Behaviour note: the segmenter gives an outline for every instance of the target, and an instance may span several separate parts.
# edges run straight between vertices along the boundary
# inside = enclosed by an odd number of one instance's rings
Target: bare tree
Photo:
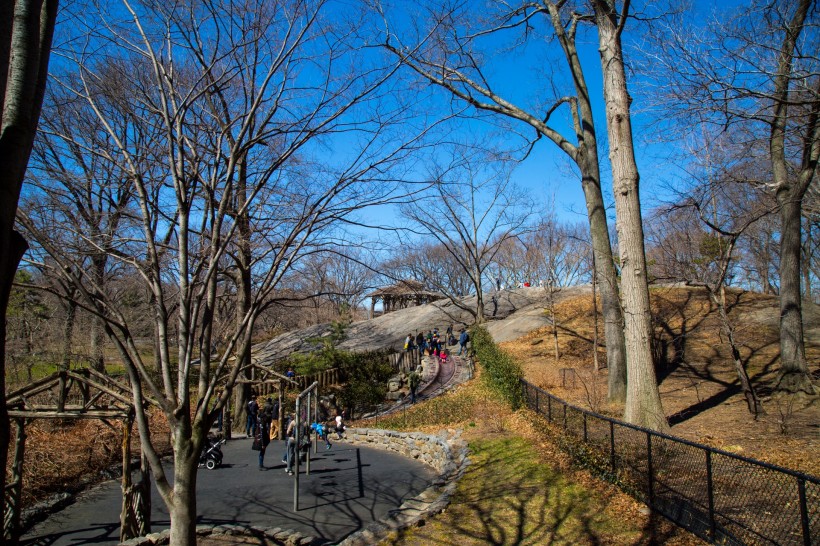
[[[625,324],[624,330],[627,354],[627,391],[624,417],[626,421],[656,430],[667,430],[668,425],[660,399],[651,348],[652,331],[647,269],[639,192],[639,175],[635,158],[630,108],[631,98],[628,92],[622,44],[622,34],[629,16],[630,0],[625,0],[619,11],[616,0],[592,0],[597,31],[603,79],[613,189],[615,200],[621,279],[621,290]]]
[[[818,13],[816,0],[755,2],[717,15],[706,27],[699,19],[695,31],[686,19],[675,20],[658,32],[651,43],[652,71],[671,75],[656,94],[662,101],[668,118],[684,129],[706,124],[745,138],[749,152],[765,148],[768,174],[749,182],[768,187],[779,203],[780,220],[779,255],[781,362],[780,388],[789,391],[815,391],[808,373],[803,336],[800,278],[801,268],[801,211],[805,195],[817,179],[817,164],[820,156],[820,58],[818,51]]]
[[[471,150],[458,146],[452,151],[450,163],[438,167],[430,174],[434,182],[430,189],[416,194],[414,201],[401,206],[402,215],[412,223],[407,228],[412,234],[435,240],[468,279],[470,292],[476,296],[475,307],[465,304],[458,292],[453,292],[454,284],[451,279],[432,276],[424,279],[428,285],[439,290],[456,306],[470,313],[478,324],[484,320],[484,297],[483,292],[485,271],[505,241],[525,231],[531,214],[531,207],[524,196],[511,182],[509,174],[499,169],[499,165],[487,160],[482,151]]]
[[[565,287],[577,284],[589,270],[587,253],[588,243],[587,233],[579,226],[571,226],[560,223],[551,210],[549,215],[540,221],[532,232],[520,238],[522,244],[535,264],[536,275],[538,286],[544,290],[547,295],[550,318],[553,328],[553,346],[555,360],[559,359],[558,327],[556,315],[556,295]]]
[[[76,12],[54,82],[97,117],[112,145],[109,150],[89,150],[89,154],[104,153],[121,169],[135,199],[133,229],[120,229],[108,255],[124,270],[140,278],[147,292],[155,328],[157,375],[137,346],[132,325],[120,302],[103,289],[88,271],[75,266],[79,256],[60,246],[31,216],[20,214],[20,223],[57,265],[50,274],[64,277],[78,290],[78,303],[105,321],[107,337],[117,350],[130,378],[142,448],[171,517],[171,544],[195,545],[197,460],[210,426],[232,395],[232,390],[247,361],[232,355],[247,355],[256,321],[301,255],[333,242],[333,228],[364,206],[388,203],[401,187],[393,168],[425,141],[429,125],[407,135],[402,128],[408,106],[399,100],[382,100],[383,84],[394,71],[353,41],[340,18],[331,25],[323,20],[325,1],[261,2],[164,4],[128,2]],[[253,290],[239,306],[222,354],[211,353],[221,297],[243,289],[226,290],[223,284],[228,252],[243,252],[251,239],[250,271]],[[174,457],[173,476],[169,476],[151,439],[144,396],[157,400],[170,426]],[[346,153],[324,158],[324,168],[297,177],[296,164],[344,141]],[[117,132],[115,120],[123,115],[144,129],[152,140],[144,143]]]
[[[763,412],[762,404],[751,382],[736,339],[734,325],[728,316],[727,285],[735,267],[734,252],[741,235],[753,224],[771,213],[771,209],[760,207],[753,197],[749,197],[742,170],[718,173],[706,172],[707,180],[693,188],[680,202],[654,216],[655,236],[654,250],[659,259],[655,269],[661,278],[685,282],[690,285],[704,287],[718,312],[722,329],[728,343],[733,363],[750,412],[755,418]]]
[[[35,135],[46,85],[48,64],[58,5],[58,0],[18,0],[1,2],[0,7],[0,117],[0,162],[3,166],[0,183],[0,468],[5,469],[8,458],[10,426],[5,400],[5,348],[6,310],[16,269],[27,247],[25,240],[14,229],[16,211],[28,161]],[[0,478],[0,491],[5,495],[6,474],[4,469]],[[0,509],[0,516],[5,516],[5,501]]]
[[[413,20],[429,22],[428,27],[404,29],[386,10],[381,10],[384,21],[384,47],[424,79],[440,87],[476,111],[494,114],[514,127],[520,123],[536,131],[535,142],[544,136],[556,145],[578,168],[585,199],[603,306],[609,378],[608,398],[612,401],[623,401],[626,396],[626,357],[622,315],[618,291],[618,279],[613,257],[601,185],[596,132],[590,95],[576,45],[576,35],[580,24],[590,17],[578,11],[572,2],[543,0],[539,2],[523,2],[517,6],[498,2],[482,12],[473,5],[427,4],[419,8],[426,16]],[[499,39],[514,30],[518,31],[511,47],[527,45],[527,55],[541,44],[557,43],[560,49],[556,63],[565,64],[567,89],[559,89],[557,76],[542,87],[549,89],[547,96],[530,104],[515,101],[500,91],[504,81],[493,81],[491,69],[485,61],[499,52]],[[568,119],[562,120],[558,114],[563,112]],[[549,62],[541,66],[548,71]]]

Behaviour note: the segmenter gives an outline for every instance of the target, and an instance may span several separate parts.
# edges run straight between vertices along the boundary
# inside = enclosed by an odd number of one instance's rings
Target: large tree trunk
[[[5,355],[6,311],[12,283],[18,264],[27,247],[25,239],[13,230],[20,193],[38,122],[46,83],[48,62],[57,10],[57,0],[19,0],[0,2],[0,103],[0,236],[0,471],[0,494],[5,492],[6,478],[5,471],[8,455],[10,425],[6,406]],[[0,518],[5,516],[5,502],[0,504]]]
[[[803,198],[814,176],[820,151],[820,131],[818,121],[820,109],[816,100],[807,117],[803,138],[803,156],[796,180],[790,178],[787,165],[786,148],[786,136],[791,94],[792,65],[798,38],[804,28],[806,18],[814,0],[800,0],[793,16],[784,32],[784,38],[778,57],[777,70],[774,82],[770,144],[773,180],[780,209],[781,224],[780,287],[780,325],[781,371],[777,388],[793,392],[802,391],[814,393],[815,389],[809,376],[804,346],[800,278],[801,238],[801,215]],[[815,90],[820,92],[820,83],[815,83]]]
[[[660,399],[651,349],[652,334],[646,262],[639,195],[639,176],[634,155],[629,106],[631,101],[627,89],[620,37],[624,14],[618,15],[613,0],[593,0],[598,31],[611,160],[621,266],[623,308],[627,357],[627,392],[624,418],[627,422],[655,430],[667,430],[668,426]]]
[[[780,267],[780,335],[781,371],[777,388],[791,392],[803,391],[812,394],[815,390],[809,375],[803,337],[802,308],[800,284],[800,270],[801,200],[791,198],[791,192],[783,191],[777,194],[782,225],[781,236]]]
[[[578,162],[584,173],[582,183],[587,208],[593,254],[597,271],[597,286],[601,295],[605,342],[607,354],[608,378],[608,401],[613,402],[624,402],[626,398],[627,382],[626,357],[624,330],[624,322],[619,294],[618,277],[613,257],[606,214],[606,209],[601,190],[598,156],[596,150],[592,156]],[[593,146],[596,141],[592,139]]]
[[[169,544],[173,546],[196,546],[196,479],[198,460],[198,450],[188,449],[183,449],[183,446],[177,445],[174,451],[175,455],[174,474],[173,497],[168,504],[169,513],[171,522]],[[190,446],[190,440],[184,440]]]
[[[554,30],[562,46],[572,75],[576,93],[581,126],[576,129],[579,139],[575,160],[582,174],[582,188],[584,193],[594,259],[598,269],[598,279],[601,296],[608,370],[608,401],[613,402],[625,402],[627,375],[623,316],[619,296],[618,277],[613,257],[605,205],[600,184],[600,164],[597,147],[597,137],[589,92],[575,44],[575,31],[573,27],[567,29],[560,15],[560,10],[556,4],[549,2],[547,6],[551,16]]]

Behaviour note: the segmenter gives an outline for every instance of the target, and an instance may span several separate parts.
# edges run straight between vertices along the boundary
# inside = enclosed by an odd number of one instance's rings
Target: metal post
[[[587,414],[583,412],[583,439],[585,443],[588,442],[587,421]]]
[[[654,495],[653,472],[652,449],[652,435],[648,432],[646,433],[647,441],[647,454],[648,476],[648,503],[651,509],[654,511]]]
[[[307,425],[309,428],[310,425],[310,417],[312,406],[312,398],[313,390],[308,390],[306,412],[305,410]],[[306,475],[310,475],[310,463],[311,459],[310,448],[308,447],[306,455]],[[310,440],[310,433],[308,429],[308,440]]]
[[[535,408],[537,413],[540,413],[540,404],[539,393],[539,389],[535,389]]]
[[[615,452],[614,424],[612,421],[609,421],[610,431],[610,461],[611,469],[614,475],[616,468],[615,461],[616,463]]]
[[[715,541],[716,531],[715,511],[714,502],[714,490],[712,462],[712,453],[710,450],[706,450],[707,482],[708,507],[709,511],[710,538]]]
[[[299,449],[301,425],[300,420],[300,410],[301,396],[298,396],[296,400],[295,409],[295,432],[294,436],[295,444],[293,452],[295,460],[291,462],[291,467],[294,471],[293,509],[295,512],[299,510],[298,502],[299,504]],[[290,456],[289,445],[288,448],[288,456]]]
[[[295,442],[294,451],[295,460],[292,465],[294,469],[294,492],[293,511],[299,511],[299,473],[300,451],[300,444],[303,425],[301,413],[302,399],[306,396],[308,397],[305,415],[306,420],[310,415],[310,410],[311,394],[318,389],[318,382],[315,381],[297,396],[295,407],[295,431],[294,438]],[[307,461],[308,473],[309,472],[310,457],[308,453]]]
[[[811,530],[810,528],[806,494],[805,479],[801,477],[798,477],[798,487],[801,521],[803,536],[803,542],[805,546],[810,546],[812,542],[811,537]]]
[[[551,423],[552,421],[552,406],[551,401],[552,403],[552,397],[548,395],[548,422]]]

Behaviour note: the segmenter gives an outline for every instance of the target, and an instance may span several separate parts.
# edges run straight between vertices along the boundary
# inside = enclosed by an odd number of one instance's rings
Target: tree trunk
[[[0,474],[0,490],[5,496],[6,486],[6,472],[10,439],[10,423],[6,401],[5,345],[6,333],[6,313],[15,273],[18,265],[28,247],[26,242],[21,235],[12,229],[14,214],[6,222],[5,211],[0,214],[0,221],[3,229],[0,233],[0,468],[4,469]],[[0,505],[0,514],[5,522],[5,499]],[[4,209],[7,205],[1,205]]]
[[[246,180],[247,166],[244,158],[238,162],[235,208],[238,227],[237,245],[239,249],[235,262],[236,270],[234,277],[237,286],[236,327],[240,329],[245,316],[251,307],[252,295],[251,262],[252,258],[251,241],[251,232],[249,214],[246,208],[247,192]],[[250,383],[243,383],[241,388],[237,390],[235,410],[238,417],[235,422],[234,426],[245,426],[247,422],[247,407],[252,395],[252,387]],[[244,367],[251,363],[251,343],[240,343],[237,347],[237,357]],[[247,380],[254,379],[252,371],[242,373]]]
[[[198,460],[198,454],[183,456],[186,451],[179,449],[174,449],[175,455],[173,497],[168,504],[169,514],[171,522],[169,542],[170,546],[196,546],[196,479]]]
[[[777,195],[780,206],[780,213],[782,225],[780,251],[780,336],[781,370],[777,389],[793,392],[802,391],[813,395],[815,390],[808,372],[808,366],[803,338],[802,306],[800,284],[801,199],[793,198],[791,191],[779,191]]]
[[[625,401],[627,377],[623,314],[619,297],[618,276],[613,257],[605,205],[601,189],[600,174],[600,164],[597,147],[597,137],[589,92],[576,48],[574,30],[568,33],[563,26],[556,4],[548,3],[554,30],[561,41],[574,82],[580,116],[581,127],[577,128],[579,142],[575,160],[582,174],[582,188],[584,193],[594,259],[599,273],[598,278],[601,295],[608,368],[608,401],[621,403]]]
[[[77,305],[72,298],[64,302],[64,307],[66,315],[64,319],[63,330],[63,348],[60,369],[65,370],[69,370],[72,354],[72,346],[73,334],[75,322]]]
[[[625,337],[627,357],[627,388],[624,418],[627,422],[655,430],[666,431],[668,427],[660,398],[651,350],[652,334],[646,263],[639,194],[639,178],[634,153],[629,107],[632,99],[628,96],[620,37],[619,16],[612,0],[594,0],[594,7],[598,31],[611,162],[621,266],[621,289],[625,322]]]
[[[791,178],[788,171],[786,152],[786,137],[791,95],[790,84],[793,78],[792,65],[799,35],[803,31],[807,15],[813,4],[813,0],[800,0],[791,20],[785,29],[783,42],[780,49],[774,81],[770,145],[773,181],[776,188],[776,196],[780,209],[781,225],[780,254],[780,332],[781,370],[777,388],[792,392],[803,391],[812,394],[816,391],[809,377],[804,345],[800,280],[801,238],[801,214],[803,198],[813,178],[817,166],[819,133],[818,126],[818,116],[820,109],[815,102],[807,117],[803,138],[803,156],[796,180]]]
[[[597,293],[596,288],[597,278],[596,263],[593,255],[592,266],[592,296],[593,312],[592,316],[593,320],[593,362],[594,370],[597,371],[601,369],[599,361],[598,349],[599,345],[598,317],[597,298]],[[625,392],[625,380],[624,382],[624,394]]]
[[[764,412],[763,408],[758,396],[751,383],[746,368],[741,359],[739,350],[734,338],[734,329],[729,319],[726,309],[726,292],[725,285],[721,284],[719,298],[710,287],[709,292],[718,309],[721,318],[722,326],[726,335],[729,343],[733,361],[741,386],[742,391],[747,402],[747,407],[749,411],[755,419]]]
[[[0,146],[0,261],[0,470],[7,467],[10,423],[6,406],[5,359],[6,312],[14,275],[27,245],[22,236],[14,231],[14,222],[21,189],[37,126],[46,85],[48,62],[57,10],[57,0],[19,0],[15,2],[0,2]],[[0,494],[5,492],[6,474],[4,469],[0,478]],[[5,501],[0,506],[0,518],[5,516]]]

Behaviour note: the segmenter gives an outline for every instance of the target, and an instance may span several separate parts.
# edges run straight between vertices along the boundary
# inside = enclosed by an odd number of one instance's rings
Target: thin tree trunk
[[[617,14],[613,0],[594,0],[594,7],[598,31],[611,162],[621,266],[621,285],[627,357],[627,391],[624,417],[627,422],[655,430],[667,430],[668,426],[660,398],[651,350],[652,331],[644,241],[639,194],[639,176],[635,160],[629,106],[631,101],[627,89],[620,36],[623,14]]]
[[[598,327],[597,323],[598,319],[596,281],[597,283],[596,265],[595,260],[593,255],[592,282],[592,293],[593,315],[593,358],[594,370],[601,370],[600,366],[598,352],[599,341],[598,336]]]
[[[755,419],[764,412],[762,405],[756,392],[750,381],[746,368],[741,358],[739,350],[734,338],[734,329],[729,319],[726,309],[726,292],[725,285],[721,284],[718,297],[709,287],[709,293],[717,307],[720,315],[723,329],[728,341],[732,355],[733,362],[740,382],[742,391],[747,402],[747,407],[749,411]]]
[[[73,299],[70,299],[65,302],[64,307],[66,315],[64,319],[63,328],[63,345],[61,362],[60,367],[63,370],[69,370],[72,354],[72,344],[74,327],[75,323],[77,306]]]
[[[252,300],[251,271],[252,252],[250,242],[251,233],[249,215],[247,209],[242,212],[238,212],[246,206],[246,183],[247,167],[244,157],[238,163],[236,198],[236,204],[238,231],[237,245],[239,249],[236,261],[237,270],[234,277],[237,285],[237,301],[235,321],[238,329],[240,328],[245,316],[250,309]],[[235,410],[239,417],[233,425],[237,426],[245,426],[247,422],[247,407],[252,395],[252,387],[250,383],[243,383],[241,388],[237,390]],[[237,348],[237,357],[245,366],[251,363],[251,343],[240,343]],[[245,371],[244,375],[246,379],[250,380],[254,379],[252,371]]]

